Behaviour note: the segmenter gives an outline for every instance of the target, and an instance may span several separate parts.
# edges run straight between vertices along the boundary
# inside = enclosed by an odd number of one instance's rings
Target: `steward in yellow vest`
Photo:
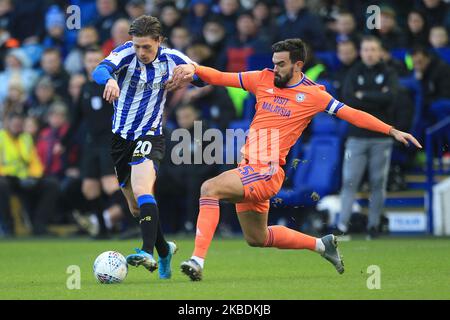
[[[47,178],[43,177],[43,166],[37,154],[35,146],[32,137],[28,134],[23,132],[23,124],[24,120],[22,115],[12,113],[5,118],[4,129],[0,130],[0,233],[11,234],[13,229],[11,214],[10,199],[13,194],[17,195],[30,218],[34,234],[38,235],[47,233],[46,227],[48,222],[48,218],[55,212],[59,189],[57,182]]]

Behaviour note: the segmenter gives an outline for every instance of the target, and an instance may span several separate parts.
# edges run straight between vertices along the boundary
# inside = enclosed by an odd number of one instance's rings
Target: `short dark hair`
[[[131,24],[129,31],[129,35],[139,37],[144,37],[148,36],[154,39],[159,39],[162,35],[162,29],[160,21],[155,17],[147,15],[142,15],[134,20]]]
[[[91,45],[86,48],[83,53],[83,58],[84,58],[89,54],[96,53],[101,54],[104,58],[104,53],[100,46],[96,45]]]
[[[45,49],[44,50],[42,54],[43,55],[50,54],[54,53],[60,56],[61,58],[61,51],[58,49],[54,47],[50,47]]]
[[[419,45],[412,48],[411,55],[414,56],[414,55],[421,54],[426,57],[431,57],[431,53],[430,52],[425,46]]]
[[[383,47],[383,44],[381,40],[377,36],[371,35],[364,35],[361,40],[360,44],[361,46],[363,42],[374,42],[378,43],[380,47]]]
[[[90,45],[92,46],[88,46],[85,50],[85,54],[90,53],[98,53],[98,52],[103,54],[103,51],[100,46],[96,45]]]
[[[17,118],[22,119],[20,120],[24,120],[25,119],[25,115],[16,111],[12,111],[8,113],[7,113],[5,117],[7,120],[11,120]]]
[[[279,52],[288,51],[290,55],[290,59],[292,63],[299,61],[305,62],[307,55],[306,44],[302,40],[297,38],[298,39],[288,39],[280,41],[272,45],[272,52]]]

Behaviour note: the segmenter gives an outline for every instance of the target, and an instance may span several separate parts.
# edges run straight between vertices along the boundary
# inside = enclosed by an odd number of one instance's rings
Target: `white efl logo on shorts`
[[[303,93],[298,93],[296,96],[296,101],[299,102],[303,102],[305,99],[305,94]]]

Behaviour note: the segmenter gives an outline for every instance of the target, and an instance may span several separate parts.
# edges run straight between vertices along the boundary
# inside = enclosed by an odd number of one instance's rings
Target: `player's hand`
[[[193,77],[189,78],[174,80],[173,78],[168,80],[165,84],[165,89],[168,91],[174,91],[178,89],[182,88],[188,85],[193,81]]]
[[[179,65],[175,68],[171,79],[167,82],[166,83],[166,89],[170,91],[171,91],[184,86],[188,84],[193,81],[193,79],[195,72],[195,66],[192,64],[182,64],[184,65]]]
[[[112,79],[109,79],[105,87],[103,95],[103,98],[109,102],[110,103],[112,103],[119,97],[120,91],[119,87],[116,80]]]
[[[415,139],[415,137],[408,133],[400,131],[394,128],[391,128],[390,132],[388,133],[392,136],[398,141],[408,146],[410,141],[411,142],[417,147],[420,148],[422,148],[422,147],[419,142]]]

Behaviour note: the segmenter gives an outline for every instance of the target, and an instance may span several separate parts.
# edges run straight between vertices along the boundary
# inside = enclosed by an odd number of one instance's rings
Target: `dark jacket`
[[[278,27],[278,40],[282,40],[292,38],[300,38],[305,41],[315,50],[323,50],[327,49],[325,31],[322,23],[319,17],[313,14],[307,9],[302,9],[298,12],[295,20],[290,20],[286,14],[282,15],[277,21]]]
[[[355,65],[359,63],[359,58],[349,65],[345,65],[341,63],[340,67],[334,72],[333,73],[331,78],[332,84],[336,91],[336,98],[340,100],[344,99],[343,98],[343,88],[349,72]]]
[[[86,122],[86,138],[88,143],[99,145],[106,144],[107,146],[110,142],[112,134],[111,130],[113,113],[113,108],[107,101],[102,98],[103,94],[104,86],[103,86],[91,81],[87,81],[82,87],[80,97],[78,103],[74,108],[72,115],[72,119],[70,128],[65,136],[62,140],[62,144],[67,148],[72,141],[82,123]]]
[[[438,58],[436,57],[432,57],[429,65],[425,72],[421,81],[422,92],[423,94],[425,107],[427,108],[433,101],[442,98],[450,98],[450,66]]]
[[[393,102],[397,93],[398,79],[395,71],[394,71],[381,62],[371,67],[366,66],[364,63],[360,62],[349,70],[343,89],[343,102],[350,106],[361,110],[367,112],[372,115],[389,124],[392,122],[392,112]],[[348,134],[353,137],[370,138],[377,138],[386,137],[385,135],[353,126],[350,126]],[[363,94],[362,99],[357,99],[356,94],[360,90]]]

